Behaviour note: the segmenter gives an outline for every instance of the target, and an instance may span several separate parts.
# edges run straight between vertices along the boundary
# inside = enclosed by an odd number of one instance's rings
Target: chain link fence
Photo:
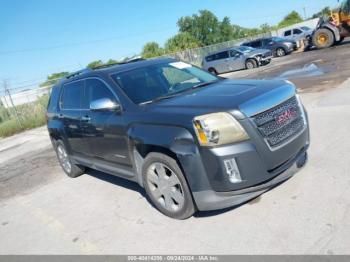
[[[180,60],[199,66],[201,66],[203,60],[205,56],[206,56],[210,53],[222,50],[231,47],[239,45],[244,42],[253,40],[262,37],[270,37],[271,33],[270,32],[263,34],[261,34],[257,35],[239,39],[229,41],[198,48],[190,49],[178,52],[167,54],[162,57],[173,57]]]
[[[46,123],[46,118],[45,114],[48,101],[49,100],[50,86],[46,87],[17,92],[16,93],[4,87],[5,94],[1,96],[0,103],[0,137],[5,137],[19,132],[25,130],[41,126]]]

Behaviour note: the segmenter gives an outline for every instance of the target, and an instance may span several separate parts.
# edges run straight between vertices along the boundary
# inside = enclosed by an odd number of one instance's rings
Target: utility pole
[[[303,6],[304,18],[305,21],[307,19],[306,6]]]
[[[3,85],[5,93],[5,98],[7,94],[8,95],[10,102],[15,113],[15,114],[17,121],[21,128],[23,127],[21,122],[20,119],[19,115],[12,99],[10,92],[7,87],[7,81],[5,80],[3,80]]]
[[[7,93],[6,95],[6,89],[4,84],[4,94],[3,99],[4,97],[4,102],[6,109],[10,110],[8,109],[10,108],[6,98]]]

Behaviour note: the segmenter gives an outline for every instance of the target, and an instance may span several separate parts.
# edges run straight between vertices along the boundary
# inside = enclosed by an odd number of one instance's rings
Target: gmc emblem
[[[282,124],[289,120],[290,119],[294,118],[296,116],[297,112],[291,108],[289,108],[289,109],[285,111],[281,114],[276,117],[275,120],[278,124]]]

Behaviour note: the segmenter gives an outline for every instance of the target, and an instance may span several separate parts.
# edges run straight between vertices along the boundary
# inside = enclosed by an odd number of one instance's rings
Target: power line
[[[82,45],[98,43],[103,42],[130,37],[133,37],[143,35],[148,35],[148,34],[160,32],[171,29],[176,28],[174,25],[173,27],[171,27],[163,28],[159,30],[140,33],[135,33],[133,34],[116,36],[102,39],[87,41],[63,44],[59,45],[44,47],[39,47],[24,49],[0,51],[0,55],[4,55],[8,54],[19,53],[33,52],[40,51],[55,49],[73,46],[78,46]]]

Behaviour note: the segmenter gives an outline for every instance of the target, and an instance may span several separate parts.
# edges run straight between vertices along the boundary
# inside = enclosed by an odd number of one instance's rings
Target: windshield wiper
[[[220,79],[216,80],[213,81],[200,83],[196,85],[192,86],[192,89],[194,89],[210,85],[219,81],[221,80],[218,80]]]
[[[177,96],[177,94],[173,94],[171,95],[161,96],[152,100],[146,101],[139,104],[142,105],[151,103],[156,102],[158,101],[167,99]]]

